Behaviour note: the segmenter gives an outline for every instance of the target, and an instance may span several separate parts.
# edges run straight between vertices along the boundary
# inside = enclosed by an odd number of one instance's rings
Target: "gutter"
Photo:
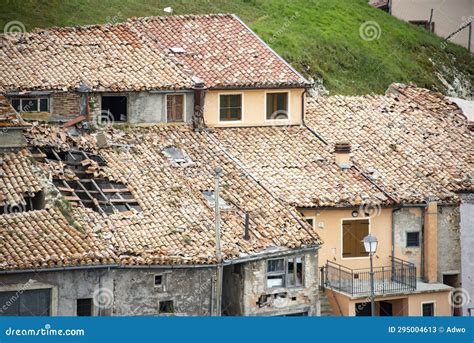
[[[391,228],[391,258],[392,272],[395,268],[395,222],[394,218],[395,212],[396,212],[400,211],[402,207],[400,206],[393,209],[391,215],[391,219],[392,223]]]
[[[81,266],[59,267],[24,269],[6,270],[0,270],[0,275],[10,274],[33,273],[67,271],[99,269],[113,269],[117,270],[134,269],[140,270],[141,269],[145,270],[156,269],[166,269],[170,270],[177,269],[190,269],[213,268],[217,268],[218,264],[188,265],[131,265],[110,264],[106,265],[89,265]],[[290,249],[282,251],[268,252],[261,254],[225,261],[221,264],[225,266],[254,261],[267,258],[270,258],[296,254],[304,252],[315,251],[319,250],[320,246],[315,246],[307,247],[296,249]]]

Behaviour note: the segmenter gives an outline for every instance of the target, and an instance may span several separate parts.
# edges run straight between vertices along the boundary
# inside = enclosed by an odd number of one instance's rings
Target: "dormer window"
[[[220,121],[224,122],[241,121],[242,119],[243,106],[242,103],[242,94],[221,94],[219,97],[219,109]]]
[[[213,191],[203,191],[202,193],[206,200],[207,200],[208,204],[210,207],[214,207],[215,205],[215,196]],[[231,208],[231,205],[224,200],[224,199],[219,196],[218,202],[219,204],[220,209],[225,210],[227,210]]]
[[[29,97],[25,98],[14,98],[10,101],[12,105],[17,112],[49,112],[49,98],[41,97]]]
[[[288,119],[288,92],[274,92],[272,93],[266,93],[266,120],[281,120]]]
[[[173,166],[178,167],[186,167],[195,165],[195,164],[192,160],[183,150],[173,146],[169,146],[162,151],[165,156],[166,156]]]

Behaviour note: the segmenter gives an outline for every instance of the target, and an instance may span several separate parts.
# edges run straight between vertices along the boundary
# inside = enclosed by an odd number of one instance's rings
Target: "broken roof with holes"
[[[312,133],[306,127],[290,127],[216,128],[211,132],[213,136],[229,154],[233,156],[253,175],[281,199],[292,206],[303,207],[335,207],[358,206],[364,204],[387,204],[391,201],[386,195],[368,180],[361,175],[354,166],[344,171],[335,163],[334,146],[324,144]]]
[[[196,80],[204,82],[205,86],[211,88],[234,87],[276,87],[285,86],[304,87],[308,82],[270,48],[234,15],[226,14],[133,18],[124,23],[45,29],[23,34],[0,34],[0,91],[7,92],[30,90],[49,90],[68,91],[86,88],[93,91],[137,91],[157,89],[172,89],[191,88]]]
[[[301,248],[316,249],[321,242],[310,226],[290,207],[286,206],[257,182],[237,163],[228,156],[207,132],[195,132],[188,126],[171,127],[138,128],[122,131],[110,129],[107,133],[108,147],[99,149],[96,145],[96,135],[85,133],[76,136],[61,128],[47,125],[34,125],[26,134],[31,147],[29,159],[34,158],[38,171],[35,177],[45,184],[46,209],[2,216],[12,221],[24,231],[34,233],[36,229],[30,218],[34,217],[49,223],[59,230],[63,229],[68,240],[57,237],[49,240],[42,236],[26,235],[21,241],[10,225],[0,226],[0,236],[9,243],[0,246],[0,266],[4,269],[35,268],[108,263],[128,265],[193,264],[215,264],[214,208],[208,200],[214,188],[213,167],[218,165],[223,169],[221,183],[220,203],[222,203],[222,249],[224,260],[230,260]],[[250,240],[243,239],[246,212],[250,220]],[[79,242],[82,238],[90,248],[81,249]],[[123,202],[117,192],[132,197]],[[168,154],[171,147],[180,150],[179,154]],[[34,251],[29,260],[18,257]],[[85,155],[74,154],[68,155],[72,151],[83,151]],[[99,189],[86,183],[97,182]],[[99,156],[104,160],[98,161],[94,156]],[[128,208],[125,203],[137,205]],[[81,182],[83,188],[76,183]]]
[[[461,111],[455,104],[441,94],[424,89],[393,84],[386,95],[344,96],[318,97],[307,101],[305,120],[308,126],[331,144],[341,141],[349,141],[352,147],[353,159],[368,176],[384,187],[385,191],[399,202],[422,202],[429,197],[445,201],[458,201],[457,191],[474,189],[474,133],[468,129],[468,123]]]

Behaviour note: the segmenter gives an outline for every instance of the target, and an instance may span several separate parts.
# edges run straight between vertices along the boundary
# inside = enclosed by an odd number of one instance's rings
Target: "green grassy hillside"
[[[369,7],[366,0],[204,0],[67,0],[25,0],[21,1],[1,0],[0,26],[5,27],[10,21],[20,21],[28,30],[38,27],[65,26],[122,21],[131,16],[164,15],[163,8],[172,6],[175,14],[232,12],[237,14],[271,46],[306,76],[321,79],[330,94],[349,94],[382,93],[391,82],[413,83],[449,94],[465,95],[471,91],[474,72],[474,58],[464,48],[451,44],[445,45],[441,39],[409,24],[402,22],[379,10]],[[361,37],[370,37],[370,33],[375,34],[373,41]],[[365,26],[366,36],[360,32]]]

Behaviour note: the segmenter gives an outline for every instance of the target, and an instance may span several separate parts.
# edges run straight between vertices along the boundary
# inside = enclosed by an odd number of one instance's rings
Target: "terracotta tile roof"
[[[455,191],[463,189],[473,189],[474,172],[473,135],[466,127],[467,121],[456,105],[441,95],[427,90],[393,85],[389,91],[396,94],[349,97],[343,96],[321,97],[308,100],[305,119],[308,125],[328,141],[332,143],[345,139],[351,143],[355,159],[367,174],[371,175],[375,181],[384,185],[385,189],[399,201],[408,202],[420,202],[431,196],[446,201],[455,201],[457,197]]]
[[[103,243],[97,236],[90,231],[85,231],[81,228],[72,227],[60,211],[53,209],[42,210],[20,213],[0,215],[0,269],[27,269],[77,265],[109,264],[115,262],[115,255]]]
[[[134,28],[144,32],[167,52],[178,60],[184,62],[192,74],[202,79],[208,88],[235,87],[292,86],[303,86],[308,82],[274,52],[239,19],[235,15],[227,14],[215,15],[194,15],[140,18],[132,21]],[[181,53],[170,52],[174,48],[180,48],[185,51]]]
[[[31,126],[24,121],[21,117],[14,109],[9,102],[4,96],[0,94],[0,135],[9,127],[17,127],[21,128]]]
[[[125,23],[38,30],[21,35],[5,34],[0,35],[0,90],[7,91],[32,90],[76,90],[83,83],[98,91],[137,91],[155,89],[192,88],[193,76],[205,81],[207,87],[304,86],[307,81],[277,55],[234,15],[202,15],[198,16],[181,16],[134,18]],[[178,47],[185,49],[185,53],[174,53],[169,49]]]
[[[141,33],[131,28],[128,23],[113,25],[102,25],[39,30],[21,35],[5,34],[0,35],[0,90],[7,91],[30,90],[76,90],[84,81],[92,90],[131,91],[154,89],[169,89],[191,87],[191,80],[177,66],[156,49],[153,43]]]
[[[101,167],[100,174],[106,179],[119,181],[127,185],[143,211],[138,213],[119,213],[103,214],[82,206],[72,206],[70,213],[74,223],[86,233],[91,234],[116,255],[117,263],[126,264],[200,264],[215,263],[214,210],[201,192],[214,189],[213,168],[217,165],[222,166],[221,196],[231,207],[227,210],[222,210],[222,250],[224,259],[234,259],[268,252],[274,249],[285,250],[295,248],[315,247],[322,242],[297,212],[277,200],[247,174],[240,166],[227,156],[206,132],[195,132],[189,127],[168,127],[138,128],[125,131],[111,130],[107,135],[112,147],[99,149],[95,145],[95,136],[87,134],[73,137],[58,127],[42,125],[33,127],[28,134],[30,141],[40,142],[44,146],[56,146],[61,149],[75,141],[89,141],[89,152],[98,152],[106,161],[106,166]],[[174,165],[162,150],[173,145],[182,150],[194,162],[185,167]],[[37,242],[26,238],[20,250],[24,253],[37,247]],[[245,212],[250,215],[250,240],[244,240]],[[36,162],[46,172],[50,167],[48,163]],[[71,259],[70,265],[86,262]],[[33,217],[41,210],[25,213]],[[44,249],[55,249],[44,242]],[[61,142],[57,141],[60,136],[64,138]]]
[[[290,204],[298,207],[343,206],[350,206],[368,204],[381,204],[388,203],[389,199],[358,173],[354,168],[344,171],[336,164],[333,151],[333,146],[326,146],[306,128],[293,126],[284,128],[278,127],[236,128],[214,129],[213,134],[229,153],[239,159],[250,172],[267,187],[277,194],[281,199]]]
[[[0,154],[0,206],[4,206],[4,212],[10,212],[10,206],[18,206],[22,209],[26,204],[25,197],[31,197],[41,190],[41,184],[37,177],[33,171],[33,166],[31,161],[28,157],[28,152],[25,150],[17,153],[10,153]]]

